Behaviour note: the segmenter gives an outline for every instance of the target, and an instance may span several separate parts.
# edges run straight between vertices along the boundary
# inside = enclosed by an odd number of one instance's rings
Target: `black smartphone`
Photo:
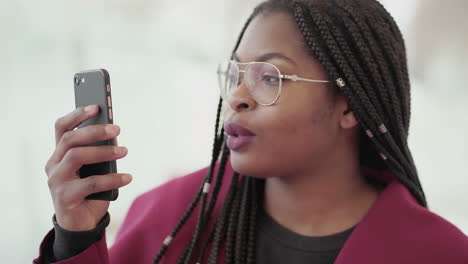
[[[99,106],[99,113],[95,116],[85,121],[79,125],[77,129],[79,129],[86,126],[100,124],[113,124],[113,110],[111,94],[110,77],[106,69],[97,69],[95,70],[91,70],[79,72],[74,75],[74,84],[75,102],[76,108],[83,106],[91,105],[95,104]],[[84,165],[79,169],[79,176],[82,178],[95,175],[102,175],[117,172],[116,160],[104,162]],[[88,195],[85,199],[96,200],[102,200],[113,201],[117,199],[118,195],[118,189],[114,189],[108,191],[100,192]],[[99,141],[85,146],[102,146],[115,145],[116,143],[114,139],[109,140]]]

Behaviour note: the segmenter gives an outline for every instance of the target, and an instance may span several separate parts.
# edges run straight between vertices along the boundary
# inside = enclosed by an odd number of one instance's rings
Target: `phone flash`
[[[80,83],[85,83],[85,78],[83,76],[80,81],[82,82]]]

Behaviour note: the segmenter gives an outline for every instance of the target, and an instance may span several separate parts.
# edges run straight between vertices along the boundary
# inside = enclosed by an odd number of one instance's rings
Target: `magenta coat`
[[[452,224],[434,213],[419,205],[409,192],[406,187],[399,183],[391,173],[381,173],[365,168],[365,172],[372,177],[378,177],[388,182],[388,186],[382,191],[365,216],[352,232],[336,259],[335,264],[355,263],[364,264],[413,264],[417,263],[432,264],[448,263],[453,264],[468,264],[468,237]],[[77,256],[55,263],[66,264],[90,264],[94,263],[109,264],[150,264],[167,236],[172,230],[195,195],[204,178],[208,167],[184,176],[174,179],[137,197],[132,204],[124,221],[118,232],[113,246],[108,250],[105,236]],[[189,240],[194,229],[198,212],[197,208],[185,225],[171,243],[161,262],[165,264],[175,264]],[[233,171],[228,159],[224,182],[215,208],[217,212],[225,196]],[[50,249],[54,234],[53,228],[45,237],[41,244],[38,258],[32,263],[43,264],[44,252],[46,248]],[[224,247],[217,262],[223,263]]]

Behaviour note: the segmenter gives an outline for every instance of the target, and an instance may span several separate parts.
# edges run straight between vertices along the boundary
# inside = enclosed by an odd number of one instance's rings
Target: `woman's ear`
[[[342,115],[340,121],[340,126],[345,129],[347,129],[355,127],[359,123],[356,118],[353,112],[348,108],[346,110],[342,112]]]
[[[358,125],[359,123],[355,116],[353,111],[350,108],[348,101],[346,97],[342,95],[340,95],[337,102],[338,103],[337,108],[338,106],[340,116],[339,117],[340,126],[344,129],[347,129],[352,128]]]

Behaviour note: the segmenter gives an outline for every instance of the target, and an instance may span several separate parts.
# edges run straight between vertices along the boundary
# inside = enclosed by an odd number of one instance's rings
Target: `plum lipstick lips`
[[[249,130],[238,124],[234,123],[225,123],[224,127],[225,131],[229,136],[227,140],[227,145],[229,149],[234,150],[234,151],[239,150],[244,147],[251,143],[255,136],[255,134]]]
[[[234,150],[234,151],[239,150],[250,143],[253,140],[254,136],[240,136],[236,137],[232,136],[229,136],[227,140],[227,147],[228,145],[229,149]]]

